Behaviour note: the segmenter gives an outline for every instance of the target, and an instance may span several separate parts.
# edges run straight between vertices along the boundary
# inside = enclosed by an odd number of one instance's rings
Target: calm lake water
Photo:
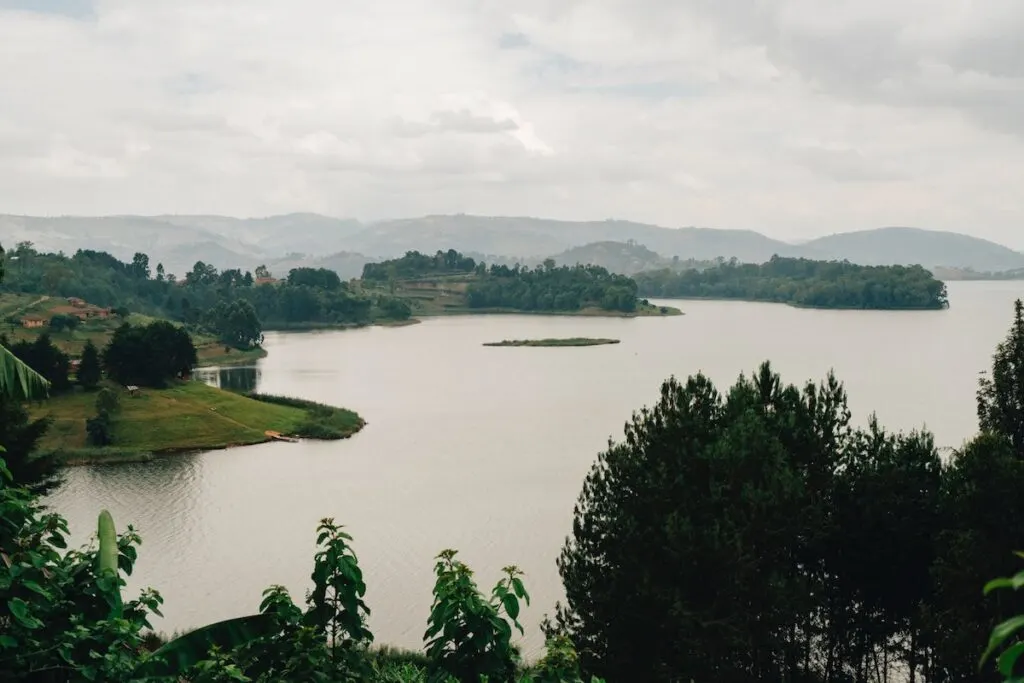
[[[722,386],[769,358],[787,382],[821,379],[832,368],[847,387],[856,421],[863,422],[873,410],[888,429],[931,428],[940,446],[958,446],[976,430],[974,395],[978,371],[988,368],[993,350],[1009,327],[1013,299],[1024,296],[1024,282],[951,283],[949,310],[932,312],[849,312],[802,310],[779,305],[732,302],[676,302],[688,315],[661,319],[482,316],[433,319],[414,326],[336,332],[266,335],[267,358],[237,381],[257,381],[260,391],[297,396],[355,409],[369,425],[351,440],[326,443],[274,444],[163,459],[149,464],[74,468],[50,504],[69,518],[75,541],[87,542],[100,508],[109,507],[120,528],[131,522],[145,540],[129,588],[156,587],[166,598],[165,617],[154,625],[167,633],[255,611],[265,586],[284,583],[301,602],[311,572],[315,525],[329,515],[348,526],[367,579],[371,624],[379,643],[418,648],[430,608],[433,558],[443,548],[457,548],[488,593],[504,564],[520,565],[534,604],[525,612],[526,650],[533,653],[543,642],[537,625],[562,594],[554,560],[571,525],[572,509],[587,470],[610,436],[617,439],[632,411],[655,401],[663,379],[703,371]],[[487,348],[480,344],[504,339],[574,336],[613,337],[622,344],[585,348]]]

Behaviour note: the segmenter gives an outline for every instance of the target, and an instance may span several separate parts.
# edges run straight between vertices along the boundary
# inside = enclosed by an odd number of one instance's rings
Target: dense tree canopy
[[[123,325],[117,329],[103,353],[103,363],[108,375],[114,380],[124,385],[163,386],[170,380],[188,375],[197,362],[196,350],[186,330],[167,321],[157,321],[144,326]]]
[[[877,309],[938,309],[948,305],[945,285],[920,266],[862,266],[845,262],[776,257],[763,264],[741,264],[734,260],[701,270],[674,271],[669,269],[640,273],[635,276],[640,297],[682,297],[739,299],[787,303],[803,306],[828,308]]]
[[[231,302],[223,301],[207,313],[206,327],[215,333],[220,341],[226,345],[240,349],[252,348],[261,344],[263,340],[262,325],[252,305],[244,299],[237,299]]]
[[[389,305],[374,309],[376,298],[351,291],[330,269],[297,268],[282,282],[257,284],[253,274],[236,269],[221,270],[200,260],[180,279],[158,268],[157,277],[149,279],[149,258],[144,254],[136,254],[131,263],[125,263],[105,252],[81,249],[71,257],[38,253],[29,244],[19,246],[6,288],[11,291],[81,298],[95,305],[113,307],[180,321],[201,327],[216,319],[214,312],[219,306],[244,301],[251,306],[262,328],[283,328],[308,324],[363,324],[376,317],[408,316],[408,307]],[[220,337],[223,330],[209,329]],[[247,335],[250,343],[257,335]]]
[[[462,274],[473,272],[477,265],[474,259],[465,256],[453,249],[444,252],[439,250],[433,256],[414,251],[407,252],[403,257],[376,263],[367,263],[363,269],[363,279],[381,281],[392,279],[406,279],[441,275]]]
[[[98,350],[91,340],[88,340],[83,349],[77,374],[77,380],[79,385],[83,387],[86,391],[90,391],[96,388],[102,378],[102,368]]]
[[[70,370],[70,358],[54,344],[48,333],[43,333],[32,342],[25,340],[9,346],[11,353],[45,378],[50,384],[51,391],[58,392],[66,391],[72,387],[69,376]]]
[[[1013,575],[1024,513],[1024,454],[1014,441],[1024,421],[1015,369],[1024,367],[1024,327],[1019,303],[1013,329],[996,355],[993,379],[983,382],[979,392],[982,433],[944,463],[928,433],[889,434],[872,419],[864,429],[852,427],[843,387],[831,376],[819,385],[786,386],[767,365],[721,394],[704,375],[664,383],[658,404],[633,416],[623,439],[601,454],[583,485],[572,530],[558,564],[568,599],[552,628],[570,634],[588,670],[614,680],[678,681],[807,681],[839,683],[897,680],[940,682],[996,680],[978,673],[978,659],[993,625],[1024,610],[1024,594],[982,600],[980,589],[991,577]]]
[[[289,273],[287,279],[288,285],[295,286],[304,286],[314,288],[318,288],[330,291],[338,290],[342,287],[342,283],[338,275],[335,271],[324,268],[313,268],[304,267],[292,269]]]
[[[993,361],[992,375],[982,378],[978,396],[978,415],[981,428],[985,431],[1007,435],[1015,449],[1024,459],[1024,302],[1018,299],[1015,303],[1013,322],[1008,336],[997,348]]]
[[[557,267],[550,261],[534,269],[493,265],[470,283],[467,289],[467,305],[472,308],[511,308],[527,311],[572,311],[590,307],[625,312],[635,311],[637,304],[637,285],[630,277],[610,273],[599,266],[567,266]]]

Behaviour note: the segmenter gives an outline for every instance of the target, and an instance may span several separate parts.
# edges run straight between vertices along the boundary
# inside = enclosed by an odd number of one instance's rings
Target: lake
[[[120,529],[131,522],[144,538],[130,590],[152,585],[165,596],[165,617],[154,625],[166,633],[256,611],[264,587],[283,583],[301,603],[309,580],[317,521],[329,515],[348,527],[367,580],[371,622],[378,643],[419,647],[431,601],[433,557],[444,548],[457,548],[488,594],[505,564],[523,568],[534,603],[524,614],[526,652],[535,653],[543,641],[537,625],[562,594],[555,559],[571,526],[573,506],[587,470],[610,437],[618,439],[631,412],[656,400],[663,379],[705,371],[721,388],[768,358],[787,382],[818,381],[832,368],[846,385],[856,422],[864,423],[872,410],[888,429],[931,428],[940,446],[957,447],[975,432],[975,384],[1010,325],[1013,299],[1024,296],[1024,282],[951,282],[949,310],[920,312],[821,311],[742,302],[681,301],[685,317],[628,319],[527,316],[438,317],[410,327],[266,335],[267,358],[243,376],[264,392],[293,395],[357,410],[369,425],[347,441],[282,443],[168,458],[145,464],[73,468],[49,504],[68,517],[75,542],[87,542],[100,508],[110,508]],[[506,339],[577,336],[618,338],[622,344],[584,348],[489,348],[481,344]]]

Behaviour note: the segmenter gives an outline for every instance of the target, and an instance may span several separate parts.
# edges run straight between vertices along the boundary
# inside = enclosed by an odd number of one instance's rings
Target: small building
[[[72,306],[79,308],[83,308],[87,306],[87,303],[83,299],[76,297],[68,297],[67,300]]]
[[[24,328],[43,328],[46,324],[46,319],[39,316],[29,315],[22,318],[21,322]]]
[[[271,277],[259,277],[254,280],[254,285],[275,284],[279,282],[278,278]]]
[[[111,314],[111,309],[86,304],[82,306],[73,305],[67,306],[58,306],[51,309],[50,313],[55,315],[57,314],[74,316],[83,321],[92,318],[99,318],[103,319],[108,318]]]

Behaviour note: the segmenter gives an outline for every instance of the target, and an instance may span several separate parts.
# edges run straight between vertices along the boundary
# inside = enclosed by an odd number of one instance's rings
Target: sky
[[[457,212],[586,220],[620,218],[666,225],[753,229],[790,241],[850,230],[896,225],[959,231],[1024,249],[1024,2],[1014,0],[310,0],[0,0],[0,212],[39,215],[213,213],[250,217],[303,210],[367,220]]]

